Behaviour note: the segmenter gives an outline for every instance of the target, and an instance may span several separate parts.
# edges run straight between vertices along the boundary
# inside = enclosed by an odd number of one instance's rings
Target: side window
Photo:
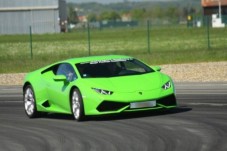
[[[73,68],[70,64],[64,63],[62,64],[60,64],[57,70],[56,75],[65,75],[68,81],[70,81],[70,82],[75,80],[77,77],[75,72]]]

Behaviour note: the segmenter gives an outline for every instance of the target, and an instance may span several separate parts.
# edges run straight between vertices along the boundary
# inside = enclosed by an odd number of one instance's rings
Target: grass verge
[[[118,28],[98,30],[92,29],[91,32],[90,42],[91,46],[91,55],[103,55],[116,54],[129,55],[138,58],[151,65],[164,64],[200,62],[221,61],[227,61],[227,28],[217,29],[210,29],[210,41],[211,49],[208,49],[207,29],[205,28],[166,27],[151,27],[150,36],[151,51],[149,54],[148,49],[147,34],[146,27],[139,27],[137,28]],[[33,60],[30,56],[30,50],[29,35],[4,35],[0,36],[0,73],[28,72],[49,64],[61,60],[76,57],[88,56],[88,40],[86,30],[81,31],[76,31],[72,33],[59,34],[55,34],[33,35]]]

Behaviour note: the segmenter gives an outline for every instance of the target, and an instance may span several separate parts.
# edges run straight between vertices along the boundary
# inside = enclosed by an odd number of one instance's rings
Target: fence
[[[216,61],[219,57],[223,60],[227,60],[226,50],[227,48],[227,27],[221,28],[212,28],[212,22],[211,18],[202,17],[198,18],[192,22],[178,22],[174,23],[167,20],[157,21],[150,20],[142,22],[138,22],[137,26],[130,26],[116,27],[112,26],[107,28],[96,28],[87,24],[81,28],[71,29],[69,33],[53,34],[32,34],[32,28],[28,27],[28,35],[0,35],[0,54],[1,64],[4,68],[4,62],[12,60],[28,60],[31,58],[41,63],[34,66],[37,67],[68,58],[95,55],[122,54],[138,57],[147,62],[152,64],[169,63],[174,63],[191,61],[208,61],[203,58],[213,57]]]

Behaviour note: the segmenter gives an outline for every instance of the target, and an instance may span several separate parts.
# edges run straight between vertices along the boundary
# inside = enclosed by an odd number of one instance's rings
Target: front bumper
[[[163,97],[164,98],[155,99],[156,103],[156,105],[152,107],[148,107],[134,108],[130,108],[130,103],[132,102],[126,103],[111,101],[103,101],[97,108],[98,111],[101,112],[118,112],[131,111],[144,110],[148,110],[164,108],[172,108],[177,106],[176,99],[175,95],[173,94],[171,94],[171,95]],[[153,100],[151,100],[147,100],[145,101],[142,102],[151,101]],[[142,101],[137,101],[140,102]]]
[[[88,115],[97,115],[110,114],[126,112],[140,111],[147,110],[152,110],[165,109],[169,109],[177,107],[177,103],[176,98],[174,93],[158,98],[152,99],[140,100],[136,100],[124,102],[115,101],[111,100],[105,100],[101,102],[100,103],[100,104],[95,107],[97,108],[93,108],[92,110],[85,110],[85,114]],[[151,107],[132,108],[130,107],[130,103],[137,102],[145,102],[148,101],[156,101],[156,105]]]

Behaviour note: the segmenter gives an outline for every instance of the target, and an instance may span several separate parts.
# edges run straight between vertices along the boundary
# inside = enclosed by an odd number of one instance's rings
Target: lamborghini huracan
[[[62,61],[55,63],[27,74],[24,80],[23,90],[24,106],[25,112],[29,118],[34,118],[39,116],[44,113],[57,113],[72,114],[75,120],[79,121],[83,120],[86,116],[93,115],[113,114],[114,113],[130,112],[147,110],[168,109],[177,107],[174,84],[170,77],[160,72],[161,68],[157,66],[149,66],[142,62],[130,56],[114,55],[109,55],[107,56],[94,56],[79,58],[75,58]]]

